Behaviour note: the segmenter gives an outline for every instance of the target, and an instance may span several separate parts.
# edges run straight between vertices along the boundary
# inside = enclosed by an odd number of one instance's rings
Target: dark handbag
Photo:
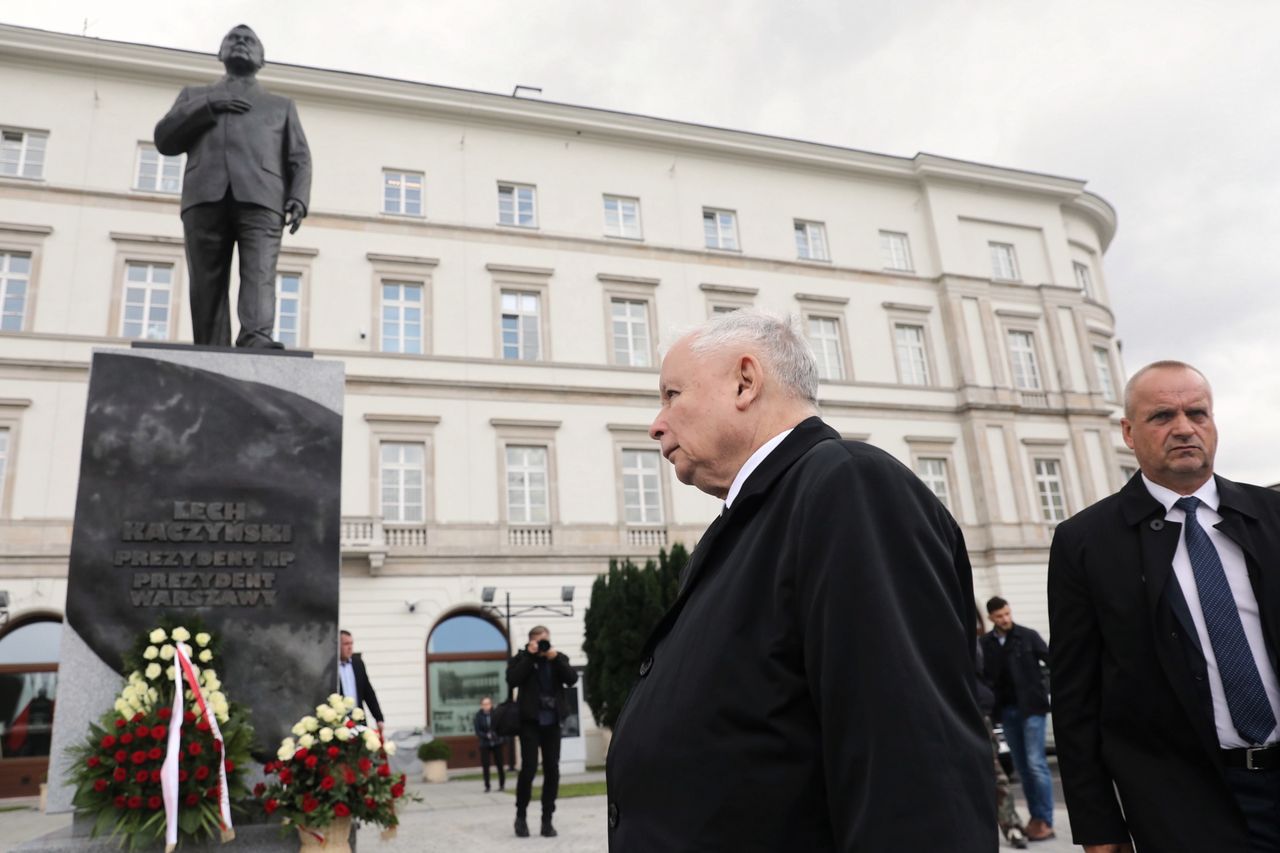
[[[498,735],[504,737],[510,737],[518,735],[520,731],[520,712],[517,703],[511,698],[495,707],[492,715],[493,727]]]

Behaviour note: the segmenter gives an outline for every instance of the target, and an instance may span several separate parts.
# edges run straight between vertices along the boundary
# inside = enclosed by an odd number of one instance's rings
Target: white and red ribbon
[[[179,794],[179,765],[182,753],[181,732],[184,721],[184,680],[193,693],[195,703],[210,726],[215,745],[218,765],[218,785],[221,821],[221,840],[225,842],[233,839],[235,835],[231,817],[226,772],[225,748],[216,717],[207,704],[199,684],[198,671],[190,661],[188,646],[176,641],[174,661],[174,700],[168,736],[166,757],[161,769],[161,780],[166,819],[166,853],[173,853],[177,845]]]

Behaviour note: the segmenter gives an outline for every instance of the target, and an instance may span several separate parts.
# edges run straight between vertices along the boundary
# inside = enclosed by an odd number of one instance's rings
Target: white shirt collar
[[[1161,503],[1167,512],[1174,508],[1175,503],[1183,496],[1168,488],[1151,481],[1143,472],[1142,477],[1143,482],[1151,496]],[[1202,486],[1193,493],[1204,505],[1215,512],[1219,509],[1219,496],[1215,479],[1212,475]]]
[[[787,429],[773,437],[758,448],[748,459],[737,474],[726,497],[724,507],[725,511],[730,507],[747,479],[774,449],[791,433],[793,429]]]

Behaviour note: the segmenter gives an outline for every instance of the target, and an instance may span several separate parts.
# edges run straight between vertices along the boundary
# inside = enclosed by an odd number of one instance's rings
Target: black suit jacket
[[[352,654],[352,663],[356,685],[355,707],[359,708],[367,705],[369,712],[377,723],[381,723],[385,720],[376,696],[369,679],[365,665],[360,654]],[[340,674],[338,689],[342,690]]]
[[[846,441],[816,417],[799,424],[749,477],[730,509],[707,530],[690,559],[680,596],[647,642],[644,662],[615,728],[607,761],[610,850],[616,853],[703,851],[919,851],[943,846],[951,853],[990,853],[996,849],[994,782],[989,740],[975,699],[973,583],[962,534],[948,512],[914,475],[889,455],[866,444]]]
[[[1074,840],[1078,844],[1116,843],[1133,838],[1138,851],[1248,853],[1245,821],[1224,780],[1205,662],[1183,593],[1171,568],[1182,525],[1164,521],[1165,508],[1150,495],[1138,473],[1119,491],[1058,526],[1051,547],[1048,582],[1056,744]],[[1222,521],[1217,527],[1243,549],[1274,664],[1275,633],[1280,624],[1280,493],[1216,477]]]
[[[225,83],[225,79],[216,84],[184,87],[170,110],[155,126],[154,141],[159,152],[169,156],[188,153],[180,205],[183,212],[193,205],[221,201],[229,188],[236,200],[283,212],[286,199],[296,199],[308,210],[312,169],[309,149],[293,100],[267,92],[255,80],[242,96],[253,105],[247,113],[214,112],[209,105],[209,94]]]
[[[540,708],[538,676],[535,665],[540,658],[522,649],[509,660],[506,675],[508,686],[516,690],[516,700],[522,722],[537,722]],[[559,717],[562,721],[570,712],[559,689],[563,686],[571,686],[577,682],[579,673],[571,667],[567,656],[557,650],[557,656],[551,660],[553,684],[557,692],[557,706]]]

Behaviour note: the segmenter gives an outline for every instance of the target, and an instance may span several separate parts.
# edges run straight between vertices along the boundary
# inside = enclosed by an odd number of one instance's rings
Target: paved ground
[[[513,835],[514,801],[510,793],[483,793],[480,780],[453,780],[445,784],[411,786],[424,800],[410,805],[404,812],[396,839],[379,844],[376,830],[362,830],[360,849],[370,853],[532,853],[603,853],[607,849],[606,802],[603,796],[561,799],[556,814],[557,839],[544,839],[537,836],[537,805],[531,807],[533,837],[519,840]],[[69,824],[69,815],[40,815],[33,801],[2,801],[0,807],[11,809],[0,813],[0,853],[4,853],[17,844]],[[1055,823],[1059,838],[1029,845],[1034,853],[1076,853],[1080,848],[1072,846],[1066,816],[1059,799]],[[599,780],[602,774],[564,777],[563,782]],[[947,844],[940,842],[936,850],[918,853],[947,853]],[[1019,808],[1020,815],[1026,819],[1026,808]]]

